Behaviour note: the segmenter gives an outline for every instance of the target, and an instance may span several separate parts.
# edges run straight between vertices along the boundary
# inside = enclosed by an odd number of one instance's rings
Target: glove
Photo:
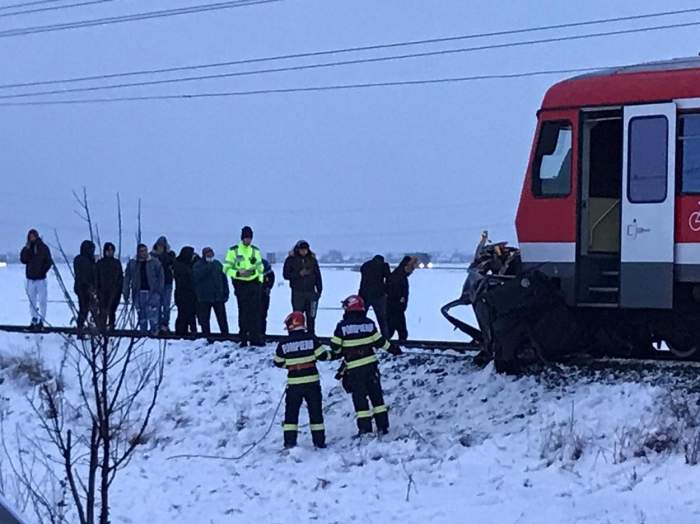
[[[398,345],[392,344],[391,344],[389,350],[388,348],[388,352],[392,355],[397,356],[402,354],[403,353],[401,349]]]

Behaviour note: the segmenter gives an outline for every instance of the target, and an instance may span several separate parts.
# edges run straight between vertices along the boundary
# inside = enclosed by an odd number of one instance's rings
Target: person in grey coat
[[[151,332],[154,336],[159,333],[160,310],[161,298],[164,288],[164,277],[162,265],[158,259],[150,256],[146,245],[140,243],[137,248],[137,257],[129,261],[124,275],[123,288],[123,293],[126,305],[132,300],[137,311],[138,321],[138,329],[143,332]]]

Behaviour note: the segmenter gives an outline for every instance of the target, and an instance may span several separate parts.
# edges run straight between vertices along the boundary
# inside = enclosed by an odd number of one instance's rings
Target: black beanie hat
[[[253,238],[253,231],[251,227],[249,226],[244,226],[241,231],[241,240],[247,238]]]

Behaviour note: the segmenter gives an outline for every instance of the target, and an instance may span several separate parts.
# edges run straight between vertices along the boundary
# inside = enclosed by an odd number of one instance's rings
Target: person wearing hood
[[[388,337],[388,329],[386,313],[387,305],[387,282],[391,273],[389,265],[385,261],[382,255],[377,255],[362,265],[360,270],[361,274],[361,281],[358,295],[359,294],[364,301],[367,313],[372,306],[381,333],[385,338]]]
[[[40,330],[46,317],[47,307],[47,275],[53,264],[51,253],[48,247],[43,241],[35,229],[30,229],[27,235],[27,241],[20,254],[20,261],[25,265],[26,291],[29,301],[29,307],[31,318],[30,328]]]
[[[317,313],[318,303],[322,293],[322,278],[319,265],[316,256],[310,249],[309,243],[304,240],[299,240],[284,262],[283,277],[290,282],[292,310],[304,312],[306,318],[307,330],[310,334],[315,334],[315,320]]]
[[[93,320],[95,316],[96,300],[96,282],[95,243],[89,240],[85,240],[81,243],[80,250],[80,254],[74,258],[73,262],[74,276],[74,291],[78,298],[78,306],[77,327],[78,331],[83,329],[89,313],[93,311]]]
[[[173,270],[175,285],[175,291],[174,296],[177,309],[177,315],[175,323],[175,330],[176,334],[180,335],[197,334],[197,329],[196,315],[197,311],[197,300],[194,283],[193,272],[193,267],[199,258],[195,253],[194,248],[190,246],[185,246],[181,250],[174,263]]]
[[[158,259],[154,258],[149,254],[148,247],[140,243],[137,247],[137,257],[129,261],[124,275],[123,286],[123,294],[126,305],[132,300],[137,311],[138,321],[138,329],[143,332],[149,332],[154,335],[159,334],[160,320],[159,315],[161,300],[161,295],[164,285],[164,278],[162,266]]]
[[[116,251],[115,245],[110,242],[105,242],[103,249],[103,257],[96,263],[96,281],[97,297],[99,306],[100,324],[103,329],[112,330],[116,327],[116,314],[120,301],[123,283],[123,270],[121,262],[115,255]]]
[[[163,270],[164,282],[163,289],[160,296],[159,315],[159,329],[164,332],[168,332],[170,319],[174,277],[173,268],[175,260],[175,254],[171,249],[166,237],[161,235],[157,240],[153,247],[152,256],[160,261]]]
[[[263,258],[263,277],[262,288],[261,311],[261,323],[262,321],[261,333],[264,341],[267,334],[267,321],[271,297],[271,292],[275,284],[276,276],[268,260]]]
[[[202,250],[202,258],[196,261],[193,267],[193,276],[197,302],[199,322],[205,335],[209,335],[211,331],[210,324],[211,311],[213,308],[221,334],[227,335],[229,330],[225,305],[229,298],[229,285],[221,263],[215,259],[213,248],[207,247]]]
[[[408,336],[405,313],[408,305],[409,291],[409,285],[408,278],[413,272],[415,268],[416,258],[409,256],[404,256],[398,266],[394,269],[389,278],[387,284],[387,313],[388,337],[390,338],[398,331],[398,341],[406,341]]]
[[[249,343],[254,346],[263,346],[261,333],[262,325],[261,319],[262,285],[264,274],[263,260],[260,249],[252,244],[253,236],[253,229],[249,226],[244,226],[241,231],[240,242],[228,250],[223,267],[225,274],[231,278],[237,300],[240,343],[241,347],[245,347]]]

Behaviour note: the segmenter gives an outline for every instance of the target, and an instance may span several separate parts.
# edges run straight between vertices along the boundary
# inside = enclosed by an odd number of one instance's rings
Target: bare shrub
[[[556,462],[571,462],[579,460],[582,456],[587,445],[587,439],[582,436],[575,427],[575,418],[574,405],[572,401],[571,411],[568,421],[551,425],[544,431],[540,451],[540,458],[546,461],[548,467]]]

